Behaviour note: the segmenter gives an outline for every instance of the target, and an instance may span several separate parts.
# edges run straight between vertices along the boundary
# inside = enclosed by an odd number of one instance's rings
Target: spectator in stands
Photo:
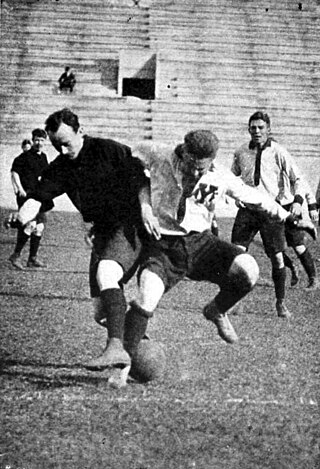
[[[48,166],[47,156],[42,151],[47,135],[43,129],[38,128],[33,130],[32,135],[32,147],[22,153],[14,159],[11,170],[11,180],[19,209],[27,199],[29,193],[34,190],[43,172]],[[49,202],[43,205],[41,210],[35,219],[29,222],[26,226],[22,227],[17,230],[17,239],[14,252],[9,259],[13,266],[18,269],[24,270],[20,259],[21,253],[26,244],[30,239],[30,249],[27,267],[33,267],[37,268],[46,266],[37,259],[37,255],[45,225],[46,217],[45,211],[51,209],[53,204]],[[22,149],[26,148],[31,142],[27,140],[22,141]]]
[[[66,91],[72,93],[74,87],[76,83],[76,79],[74,74],[71,70],[69,66],[66,66],[64,72],[60,77],[58,81],[59,83],[59,87],[60,91]]]
[[[248,129],[251,136],[251,141],[241,146],[235,153],[232,166],[232,171],[236,176],[240,176],[246,184],[256,187],[262,193],[267,194],[277,201],[285,208],[290,210],[294,216],[301,217],[305,192],[303,188],[300,172],[293,158],[285,148],[280,145],[271,138],[270,118],[267,113],[257,111],[249,119]],[[274,284],[276,299],[276,308],[278,316],[282,318],[290,318],[291,314],[285,304],[285,292],[286,272],[283,253],[285,249],[285,228],[283,224],[269,220],[262,214],[254,213],[251,209],[240,205],[233,228],[232,235],[232,242],[241,247],[244,251],[248,250],[250,244],[256,234],[260,232],[266,252],[271,261],[272,267],[272,277]],[[299,254],[299,258],[308,273],[309,279],[308,289],[313,289],[317,287],[313,260],[309,252],[304,245],[303,233],[292,228],[290,232],[291,244]]]

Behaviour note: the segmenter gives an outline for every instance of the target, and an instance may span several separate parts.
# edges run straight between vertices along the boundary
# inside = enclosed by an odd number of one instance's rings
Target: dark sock
[[[28,241],[30,237],[30,236],[24,233],[23,229],[18,229],[16,246],[15,248],[14,255],[15,253],[18,257],[20,255],[22,250]]]
[[[306,272],[308,276],[309,280],[315,278],[316,276],[316,269],[314,261],[308,249],[306,249],[303,254],[299,256],[300,261]]]
[[[127,307],[125,298],[123,292],[120,288],[112,288],[110,289],[102,290],[100,294],[105,315],[107,321],[106,325],[108,332],[108,338],[118,338],[123,341],[125,315]]]
[[[126,349],[128,353],[132,356],[146,332],[149,318],[151,315],[134,303],[131,303],[131,306],[126,315],[125,322],[124,344]]]
[[[283,253],[283,257],[285,266],[291,270],[291,272],[295,271],[295,268],[293,263],[290,257],[285,253]]]
[[[272,270],[272,278],[274,283],[275,293],[277,301],[283,301],[285,297],[285,290],[286,272],[285,267],[281,268],[277,268],[273,267]]]
[[[40,245],[41,239],[41,237],[36,235],[32,234],[30,240],[30,248],[29,259],[35,259],[37,255],[38,250]]]

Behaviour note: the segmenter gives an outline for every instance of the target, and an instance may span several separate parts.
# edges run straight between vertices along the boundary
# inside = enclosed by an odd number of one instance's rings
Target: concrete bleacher
[[[2,111],[0,117],[0,145],[2,182],[0,191],[1,203],[12,204],[13,200],[8,173],[13,157],[19,153],[21,140],[36,126],[42,126],[48,114],[62,107],[69,106],[79,115],[87,133],[118,139],[128,144],[144,139],[174,143],[179,142],[187,130],[202,127],[214,129],[221,142],[221,157],[228,165],[233,150],[240,142],[247,140],[247,122],[251,113],[260,108],[268,111],[272,121],[274,134],[298,159],[315,186],[314,173],[320,174],[319,139],[320,135],[319,60],[320,5],[316,0],[303,3],[272,0],[263,1],[185,0],[130,1],[126,0],[59,0],[2,1],[1,19],[0,70]],[[118,95],[117,80],[120,52],[129,49],[135,61],[135,51],[153,51],[156,55],[156,100],[143,100]],[[70,65],[76,73],[77,83],[73,95],[58,94],[57,81],[65,66]],[[49,156],[53,159],[55,152],[48,145]]]

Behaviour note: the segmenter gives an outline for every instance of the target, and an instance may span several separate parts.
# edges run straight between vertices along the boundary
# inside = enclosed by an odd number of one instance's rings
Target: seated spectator
[[[69,66],[66,66],[64,72],[60,77],[58,81],[59,83],[59,87],[60,91],[69,91],[71,94],[76,83],[76,79],[74,74],[71,70]]]

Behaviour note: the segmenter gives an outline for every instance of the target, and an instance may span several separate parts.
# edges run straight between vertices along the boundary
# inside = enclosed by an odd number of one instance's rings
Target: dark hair
[[[68,67],[67,65],[65,68],[65,71],[69,71],[70,69],[69,65]]]
[[[263,120],[270,128],[271,123],[268,114],[262,111],[257,111],[249,118],[249,122],[248,124],[250,127],[251,122],[255,120]]]
[[[38,128],[37,128],[32,131],[32,139],[36,138],[37,137],[43,138],[46,139],[47,137],[46,131],[42,129]]]
[[[219,141],[215,134],[214,134],[209,130],[196,130],[190,132],[186,134],[184,140],[187,151],[193,155],[198,159],[211,158],[215,157],[219,147]]]
[[[30,144],[28,145],[32,145],[32,142],[28,139],[24,139],[22,142],[21,147],[25,147],[23,146]]]
[[[59,126],[63,123],[69,126],[73,129],[76,134],[80,126],[78,116],[72,112],[69,108],[64,108],[64,109],[57,111],[52,114],[46,119],[45,126],[46,131],[57,132]]]

